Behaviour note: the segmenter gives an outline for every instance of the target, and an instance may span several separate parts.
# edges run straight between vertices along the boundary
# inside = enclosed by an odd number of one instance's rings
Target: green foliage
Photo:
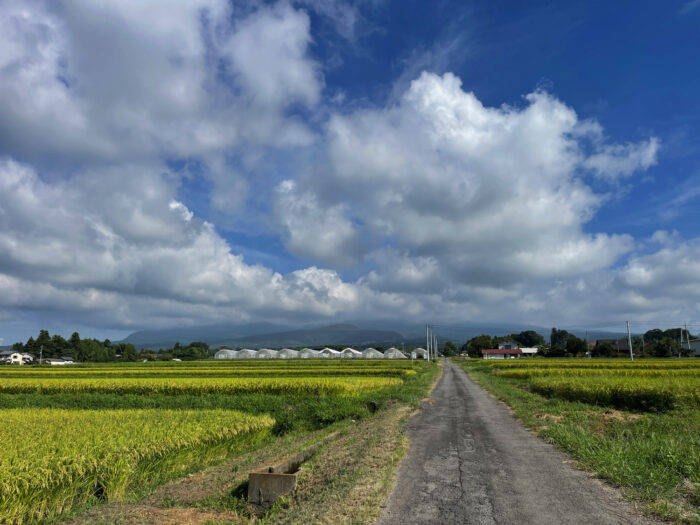
[[[442,354],[449,357],[449,356],[453,356],[458,355],[459,352],[457,348],[451,341],[447,341],[444,345],[442,350]]]
[[[491,336],[484,334],[471,339],[466,343],[467,352],[470,357],[481,357],[481,350],[493,348],[495,346],[493,338]]]
[[[523,347],[530,348],[539,346],[545,344],[545,340],[543,336],[533,330],[527,330],[521,332],[518,334],[511,334],[511,338],[515,341],[519,343]]]

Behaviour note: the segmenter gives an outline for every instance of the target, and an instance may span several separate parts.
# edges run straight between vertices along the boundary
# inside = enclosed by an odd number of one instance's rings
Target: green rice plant
[[[624,409],[661,411],[682,407],[700,408],[700,377],[622,377],[598,375],[588,377],[558,377],[560,376],[533,378],[530,382],[530,386],[533,391],[547,396],[553,396],[572,401],[579,401],[595,405],[609,405]]]
[[[695,368],[677,369],[614,369],[592,368],[539,368],[510,368],[502,370],[497,368],[493,371],[498,376],[515,379],[526,379],[536,377],[568,377],[572,378],[596,376],[607,377],[635,377],[639,378],[650,377],[664,377],[668,378],[675,377],[695,377],[700,378],[700,369]]]
[[[51,409],[9,409],[1,411],[0,441],[4,444],[0,451],[0,523],[18,525],[57,515],[75,506],[97,500],[120,500],[134,487],[140,488],[162,481],[195,465],[208,462],[242,446],[246,441],[263,437],[275,423],[269,416],[255,416],[228,410],[112,410],[86,411]]]
[[[689,358],[685,359],[640,359],[633,361],[622,359],[519,359],[497,360],[486,360],[482,361],[485,365],[500,369],[523,368],[551,368],[574,369],[687,369],[700,369],[700,360]]]

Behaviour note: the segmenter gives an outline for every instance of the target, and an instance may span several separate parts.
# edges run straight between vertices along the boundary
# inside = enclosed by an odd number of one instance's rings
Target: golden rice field
[[[268,431],[275,422],[270,417],[249,415],[233,411],[122,410],[90,411],[43,409],[2,410],[0,469],[0,515],[2,523],[20,523],[55,514],[98,495],[107,500],[119,499],[135,484],[144,484],[160,479],[217,452],[213,445],[235,446],[236,438]]]
[[[0,393],[43,393],[47,394],[64,393],[149,394],[164,394],[171,395],[192,394],[196,395],[219,394],[261,393],[280,395],[314,394],[321,395],[335,394],[350,395],[401,384],[401,379],[391,377],[364,377],[352,376],[343,378],[329,377],[310,378],[306,377],[290,378],[286,377],[240,378],[192,378],[188,377],[176,378],[147,377],[131,378],[63,378],[59,377],[35,378],[4,378],[0,384]]]
[[[272,440],[280,433],[318,428],[344,418],[365,417],[369,405],[394,396],[423,397],[426,367],[423,363],[335,361],[293,361],[267,360],[260,362],[221,362],[145,363],[52,368],[32,366],[0,367],[0,494],[0,523],[21,524],[49,520],[69,510],[106,501],[120,500],[137,490],[141,491],[217,459],[240,453],[240,448]]]

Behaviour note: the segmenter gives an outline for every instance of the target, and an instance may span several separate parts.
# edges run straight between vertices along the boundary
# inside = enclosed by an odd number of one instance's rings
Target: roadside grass
[[[495,374],[491,365],[481,360],[465,360],[455,359],[457,363],[488,392],[505,402],[512,410],[515,416],[545,440],[554,444],[575,458],[581,467],[601,478],[621,488],[626,496],[642,505],[644,511],[648,514],[678,523],[700,524],[700,410],[690,407],[685,407],[660,412],[619,410],[609,407],[545,396],[532,392],[527,380],[502,377]]]

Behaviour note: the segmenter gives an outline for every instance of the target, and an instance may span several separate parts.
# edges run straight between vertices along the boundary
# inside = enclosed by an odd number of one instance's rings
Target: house
[[[341,357],[344,358],[348,358],[353,359],[360,358],[364,357],[362,353],[352,348],[348,347],[341,351]]]
[[[422,348],[415,348],[411,353],[411,359],[416,359],[418,358],[427,360],[428,358],[428,351]]]
[[[319,357],[326,358],[337,358],[341,357],[341,352],[327,347],[323,349],[322,349]]]
[[[384,354],[381,352],[375,349],[376,348],[368,347],[370,348],[366,348],[362,353],[362,356],[367,359],[369,359],[384,358]]]
[[[523,353],[521,349],[517,348],[515,349],[485,349],[481,351],[484,359],[501,359],[518,358],[522,357]]]
[[[392,347],[393,348],[390,348],[384,352],[384,357],[388,359],[406,359],[406,357],[401,351],[396,348]]]
[[[504,341],[498,344],[498,349],[501,350],[505,349],[509,350],[514,349],[518,349],[519,347],[518,343],[514,341],[510,340],[506,341]]]

